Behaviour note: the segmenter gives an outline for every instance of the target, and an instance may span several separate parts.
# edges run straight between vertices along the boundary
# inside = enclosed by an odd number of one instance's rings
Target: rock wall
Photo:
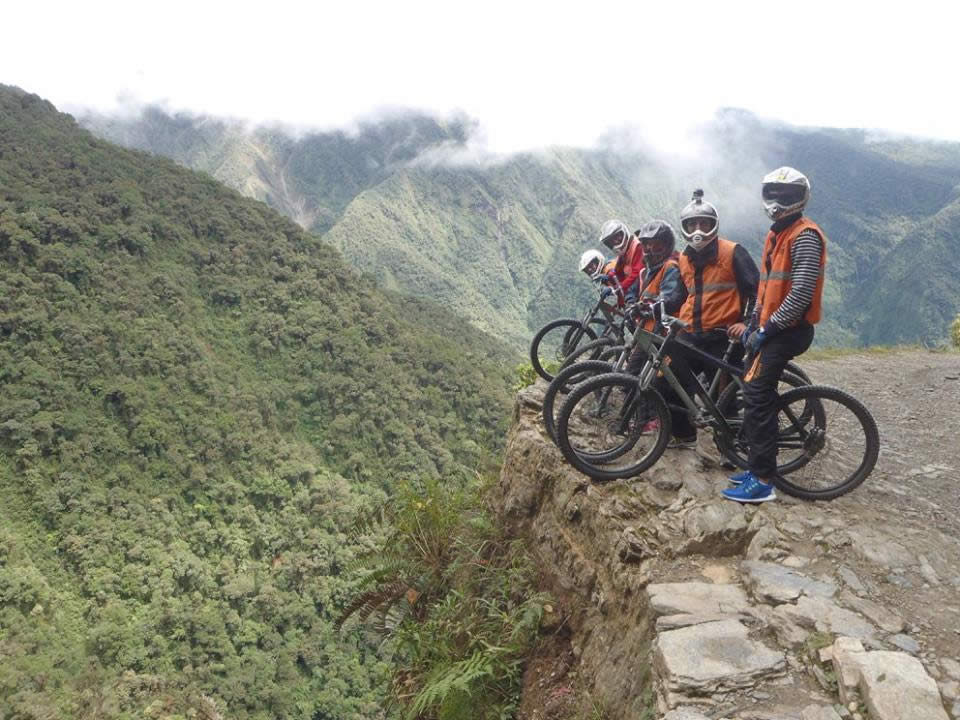
[[[571,662],[549,693],[542,690],[552,679],[540,677],[536,703],[525,703],[521,716],[531,719],[582,717],[585,710],[606,718],[691,720],[704,717],[749,720],[803,720],[924,718],[946,720],[960,718],[956,687],[958,643],[934,646],[937,628],[912,623],[887,606],[874,578],[892,575],[920,580],[937,570],[866,517],[853,524],[842,502],[815,504],[784,499],[760,506],[743,506],[720,499],[719,490],[726,486],[725,473],[709,467],[691,450],[669,451],[651,471],[636,479],[596,485],[569,467],[541,428],[540,403],[544,387],[538,384],[519,393],[495,502],[502,518],[527,539],[541,562],[545,587],[557,598],[557,613],[549,625],[569,639]],[[566,715],[550,707],[549,698],[574,693],[580,699]],[[906,699],[923,714],[897,715]]]

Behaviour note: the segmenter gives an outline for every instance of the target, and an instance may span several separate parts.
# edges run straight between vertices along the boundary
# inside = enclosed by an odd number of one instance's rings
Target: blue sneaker
[[[745,481],[752,477],[752,473],[748,470],[749,471],[744,471],[731,476],[728,479],[731,484],[736,485],[740,485]]]
[[[772,484],[761,483],[757,478],[751,475],[748,479],[744,480],[740,486],[723,490],[722,495],[727,499],[743,503],[760,503],[775,500],[776,496]]]

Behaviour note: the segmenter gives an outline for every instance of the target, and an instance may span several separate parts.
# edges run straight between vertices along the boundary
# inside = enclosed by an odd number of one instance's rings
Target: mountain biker
[[[715,206],[703,200],[703,190],[694,190],[692,200],[681,211],[681,231],[688,245],[679,256],[679,268],[686,291],[686,298],[679,312],[679,318],[689,326],[683,341],[715,357],[722,357],[728,345],[727,329],[740,322],[745,308],[756,296],[759,272],[749,252],[740,245],[719,236],[719,217]],[[698,433],[685,412],[674,414],[672,447],[695,447]],[[708,368],[695,357],[686,358],[677,357],[672,362],[686,363],[694,376]],[[730,362],[741,360],[737,355]],[[688,375],[681,371],[680,377]]]
[[[626,225],[618,220],[612,219],[607,221],[602,225],[599,239],[600,243],[616,253],[616,262],[613,269],[614,275],[626,293],[626,303],[631,302],[637,298],[630,295],[630,290],[634,285],[644,266],[644,250],[634,234],[630,232]]]
[[[589,249],[582,254],[579,263],[579,269],[590,277],[594,281],[603,283],[605,287],[601,292],[601,299],[605,299],[616,292],[618,305],[623,307],[624,301],[623,287],[619,285],[619,281],[616,275],[616,269],[617,258],[607,261],[602,253],[594,249]]]
[[[730,337],[739,337],[753,360],[744,379],[744,429],[749,447],[748,458],[749,471],[732,477],[730,481],[739,486],[722,491],[725,498],[741,502],[757,503],[776,499],[772,484],[776,472],[778,422],[776,408],[780,377],[787,363],[808,349],[814,337],[814,326],[820,319],[826,257],[826,236],[817,224],[802,215],[810,194],[810,183],[807,177],[792,167],[781,167],[765,176],[762,182],[762,198],[765,212],[773,222],[765,240],[761,264],[762,270],[757,304],[748,326],[736,325],[729,329]]]
[[[672,314],[678,312],[686,297],[686,290],[681,278],[676,251],[676,236],[670,224],[662,220],[652,220],[637,230],[635,234],[642,248],[645,266],[637,280],[627,291],[627,297],[647,303],[654,303],[662,300],[667,313]],[[654,327],[654,319],[646,318],[641,322],[641,327],[652,332]]]
[[[654,332],[656,325],[652,317],[643,317],[641,307],[663,300],[666,313],[675,314],[682,305],[686,297],[686,290],[681,279],[676,251],[676,237],[673,229],[668,222],[661,220],[654,220],[647,223],[635,232],[644,252],[645,267],[637,281],[629,290],[628,294],[631,299],[638,299],[641,305],[635,307],[641,320],[640,327],[649,332]],[[632,352],[627,365],[627,372],[638,375],[647,357],[647,352],[638,346]]]
[[[607,263],[605,256],[600,252],[594,249],[588,249],[581,255],[579,263],[579,269],[593,279],[597,278],[601,270]]]

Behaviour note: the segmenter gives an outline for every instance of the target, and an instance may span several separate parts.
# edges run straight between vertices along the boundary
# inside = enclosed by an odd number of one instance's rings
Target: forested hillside
[[[960,256],[942,251],[956,243],[955,226],[943,220],[960,194],[960,145],[888,138],[870,132],[792,128],[765,123],[742,111],[722,111],[684,148],[671,156],[625,133],[611,135],[599,149],[555,149],[497,159],[476,154],[468,122],[445,123],[415,114],[365,124],[356,133],[324,132],[295,137],[280,130],[251,129],[219,120],[168,114],[151,108],[138,119],[87,117],[81,121],[110,139],[172,156],[280,209],[339,248],[353,265],[375,274],[380,284],[446,303],[481,327],[521,348],[545,319],[581,313],[590,289],[576,275],[576,258],[596,241],[595,233],[604,220],[615,215],[636,226],[655,215],[674,221],[693,188],[702,185],[721,211],[721,232],[744,244],[758,257],[767,222],[759,200],[759,181],[767,171],[787,163],[808,173],[814,186],[809,212],[824,228],[830,239],[825,321],[818,332],[818,343],[851,345],[942,340],[960,305],[960,288],[952,281],[960,271]]]
[[[376,274],[360,274],[345,264],[339,253],[265,206],[171,162],[99,141],[37,96],[0,85],[0,717],[182,717],[214,706],[231,718],[368,718],[380,715],[387,668],[377,651],[353,633],[339,639],[330,626],[353,591],[344,571],[363,541],[348,534],[358,513],[379,505],[400,481],[437,478],[453,483],[487,465],[502,441],[513,357],[502,345],[435,305],[379,290]]]

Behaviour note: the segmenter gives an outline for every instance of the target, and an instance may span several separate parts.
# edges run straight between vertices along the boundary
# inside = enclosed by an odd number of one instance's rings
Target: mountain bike
[[[651,348],[658,340],[642,333],[635,333],[632,346],[614,345],[613,338],[600,338],[573,351],[567,358],[545,392],[542,404],[542,414],[544,426],[552,440],[557,444],[556,427],[556,412],[564,402],[556,400],[569,393],[572,387],[595,375],[624,371],[634,346],[640,346],[648,356]],[[785,369],[781,383],[789,388],[812,384],[807,372],[791,361]],[[716,370],[707,390],[710,397],[715,400],[734,378],[722,367]],[[738,393],[725,396],[723,406],[724,412],[736,412],[742,405]],[[740,344],[739,340],[730,339],[721,360],[728,365]],[[668,409],[687,413],[687,408],[668,403]],[[752,311],[752,304],[748,304],[743,316],[748,317]],[[697,379],[706,386],[706,373],[702,373]],[[630,314],[638,305],[626,309],[626,314]],[[745,439],[740,437],[738,445],[745,445]],[[598,402],[602,405],[603,399],[598,397]]]
[[[531,363],[537,374],[548,381],[552,380],[558,367],[562,365],[566,358],[583,345],[596,341],[598,337],[609,338],[613,344],[624,344],[627,330],[627,319],[622,310],[606,301],[602,295],[581,321],[569,318],[555,320],[547,324],[538,331],[531,342],[530,351]],[[622,290],[618,283],[617,291],[622,297]]]
[[[677,338],[685,323],[664,313],[661,304],[654,307],[654,318],[668,330],[663,339],[641,330],[640,342],[650,342],[651,352],[638,376],[621,373],[600,374],[579,384],[569,393],[557,419],[557,440],[567,462],[597,481],[637,476],[660,459],[670,439],[671,411],[662,395],[652,385],[661,374],[676,393],[695,426],[712,432],[719,451],[736,466],[747,467],[747,447],[743,433],[743,416],[736,399],[743,382],[743,369],[707,354]],[[777,403],[778,431],[778,474],[774,484],[788,494],[811,500],[831,500],[857,487],[872,472],[879,454],[879,432],[872,416],[863,404],[842,390],[826,386],[801,384],[781,394]],[[715,399],[684,363],[676,363],[680,372],[689,374],[680,380],[672,367],[671,358],[693,355],[710,367],[725,370],[733,380]],[[684,385],[695,388],[692,396],[684,390]]]

